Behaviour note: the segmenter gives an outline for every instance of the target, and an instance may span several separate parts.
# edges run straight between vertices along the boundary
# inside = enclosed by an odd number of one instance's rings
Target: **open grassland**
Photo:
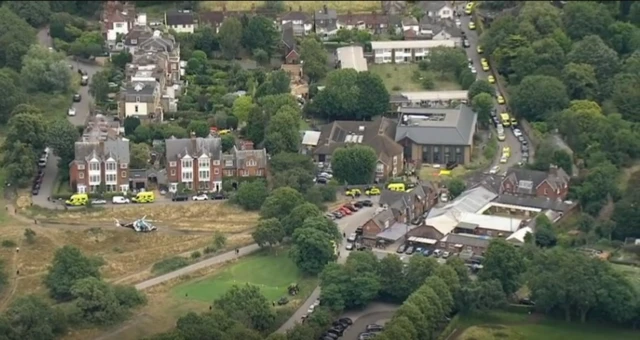
[[[436,77],[434,82],[436,87],[432,90],[425,90],[421,84],[417,81],[415,76],[416,72],[420,72],[417,64],[369,64],[369,71],[380,76],[384,83],[387,90],[391,93],[405,92],[422,91],[456,91],[461,89],[460,85],[456,82],[449,79],[450,77]]]
[[[350,11],[353,13],[378,11],[382,11],[381,2],[377,1],[284,1],[284,6],[286,11],[290,10],[295,11],[301,10],[304,12],[313,12],[322,9],[325,4],[330,9],[334,9],[339,13],[346,13]],[[257,8],[263,5],[265,1],[202,1],[199,7],[203,10],[220,11],[224,8],[229,11],[248,11],[253,8]]]
[[[605,340],[610,339],[623,340],[640,339],[640,332],[624,329],[592,324],[569,323],[562,321],[549,319],[541,315],[532,315],[498,312],[494,313],[487,313],[480,316],[462,317],[460,329],[464,331],[453,335],[452,340],[495,340],[499,339],[520,340],[565,340],[570,339],[593,340]]]

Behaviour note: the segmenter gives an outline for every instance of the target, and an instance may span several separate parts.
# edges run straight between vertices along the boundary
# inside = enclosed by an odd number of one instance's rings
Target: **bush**
[[[218,250],[215,247],[211,246],[206,246],[208,247],[204,248],[203,253],[206,254],[214,253]]]
[[[195,251],[191,253],[191,258],[194,259],[200,258],[202,256],[201,252],[197,251]]]
[[[3,246],[1,247],[10,248],[15,247],[17,246],[16,242],[15,242],[11,240],[3,240],[1,244]]]
[[[189,260],[183,257],[179,257],[172,257],[161,261],[154,264],[152,268],[152,272],[159,274],[163,274],[168,273],[189,265]]]
[[[483,149],[483,154],[484,158],[488,160],[492,160],[495,158],[498,151],[498,144],[495,138],[493,136],[488,142],[484,150]]]
[[[113,287],[114,293],[120,305],[128,308],[132,308],[137,306],[146,304],[147,300],[146,296],[142,292],[138,291],[135,287],[129,286],[115,285]]]

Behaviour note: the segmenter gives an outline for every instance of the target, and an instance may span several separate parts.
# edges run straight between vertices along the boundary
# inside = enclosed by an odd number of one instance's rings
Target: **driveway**
[[[393,316],[393,315],[399,306],[393,305],[379,306],[381,304],[373,303],[366,308],[363,314],[356,317],[352,317],[347,313],[343,317],[351,317],[353,321],[354,321],[353,325],[348,328],[340,339],[347,340],[358,340],[358,335],[361,333],[366,331],[366,326],[370,324],[376,324],[385,325]]]
[[[512,129],[508,128],[505,128],[505,141],[499,142],[499,149],[495,159],[491,166],[500,165],[501,169],[501,173],[520,162],[522,158],[521,154],[521,145],[517,138],[514,135]],[[478,34],[477,30],[469,30],[468,26],[472,17],[464,14],[461,18],[461,28],[465,33],[471,47],[465,48],[468,58],[472,59],[474,65],[477,71],[477,78],[486,80],[489,75],[493,75],[492,71],[487,72],[483,71],[481,65],[480,61],[482,57],[477,51],[477,47],[479,43]],[[499,160],[501,156],[503,147],[508,147],[510,147],[511,156],[509,158],[506,164],[499,164]],[[499,105],[496,100],[495,106],[498,113],[505,112],[509,112],[508,106],[503,105]],[[529,160],[534,159],[531,150]],[[496,93],[500,93],[496,85]],[[494,129],[493,131],[494,135],[496,133]]]
[[[339,220],[336,220],[339,230],[347,235],[354,232],[358,226],[361,226],[373,216],[378,205],[379,196],[375,196],[370,199],[374,202],[374,207],[369,207],[359,211],[352,215]],[[296,323],[299,323],[304,315],[306,315],[309,308],[320,296],[320,287],[318,286],[309,297],[290,318],[278,329],[277,333],[283,333],[294,327]],[[344,263],[350,252],[344,249],[347,243],[346,239],[343,239],[340,249],[338,263]]]
[[[32,197],[33,204],[46,208],[52,209],[56,209],[56,204],[48,200],[53,191],[58,173],[58,158],[52,155],[50,156],[46,165],[43,180],[41,186],[39,195]],[[69,121],[76,126],[84,126],[90,114],[90,108],[89,104],[92,98],[88,92],[89,86],[81,86],[78,92],[82,97],[81,102],[72,104],[76,111],[76,116],[68,116]],[[97,72],[101,70],[101,67],[94,64],[87,64],[75,61],[69,58],[69,64],[73,66],[75,71],[79,68],[86,71],[90,78]],[[47,47],[52,47],[52,40],[48,33],[48,28],[39,31],[37,35],[39,45]]]

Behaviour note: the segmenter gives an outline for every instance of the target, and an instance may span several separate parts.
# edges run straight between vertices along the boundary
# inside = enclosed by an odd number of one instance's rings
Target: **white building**
[[[366,71],[368,70],[367,62],[364,57],[363,48],[360,46],[349,46],[345,47],[341,47],[336,50],[336,54],[339,61],[342,69],[347,69],[349,68],[354,69],[359,72]]]
[[[429,50],[438,47],[455,47],[455,42],[451,40],[414,40],[412,41],[372,41],[371,44],[374,57],[374,63],[378,64],[385,63],[409,63],[423,60],[429,54]]]
[[[170,12],[169,13],[165,12],[165,24],[168,28],[172,29],[178,33],[194,33],[195,27],[195,18],[193,12],[185,10],[184,11]]]

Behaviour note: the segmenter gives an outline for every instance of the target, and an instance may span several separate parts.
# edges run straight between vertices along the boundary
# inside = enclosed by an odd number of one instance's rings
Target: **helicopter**
[[[114,219],[116,223],[116,227],[121,227],[128,228],[132,229],[137,232],[152,232],[157,230],[157,227],[150,223],[152,220],[146,220],[146,215],[140,219],[134,221],[129,223],[121,223],[118,219]]]

